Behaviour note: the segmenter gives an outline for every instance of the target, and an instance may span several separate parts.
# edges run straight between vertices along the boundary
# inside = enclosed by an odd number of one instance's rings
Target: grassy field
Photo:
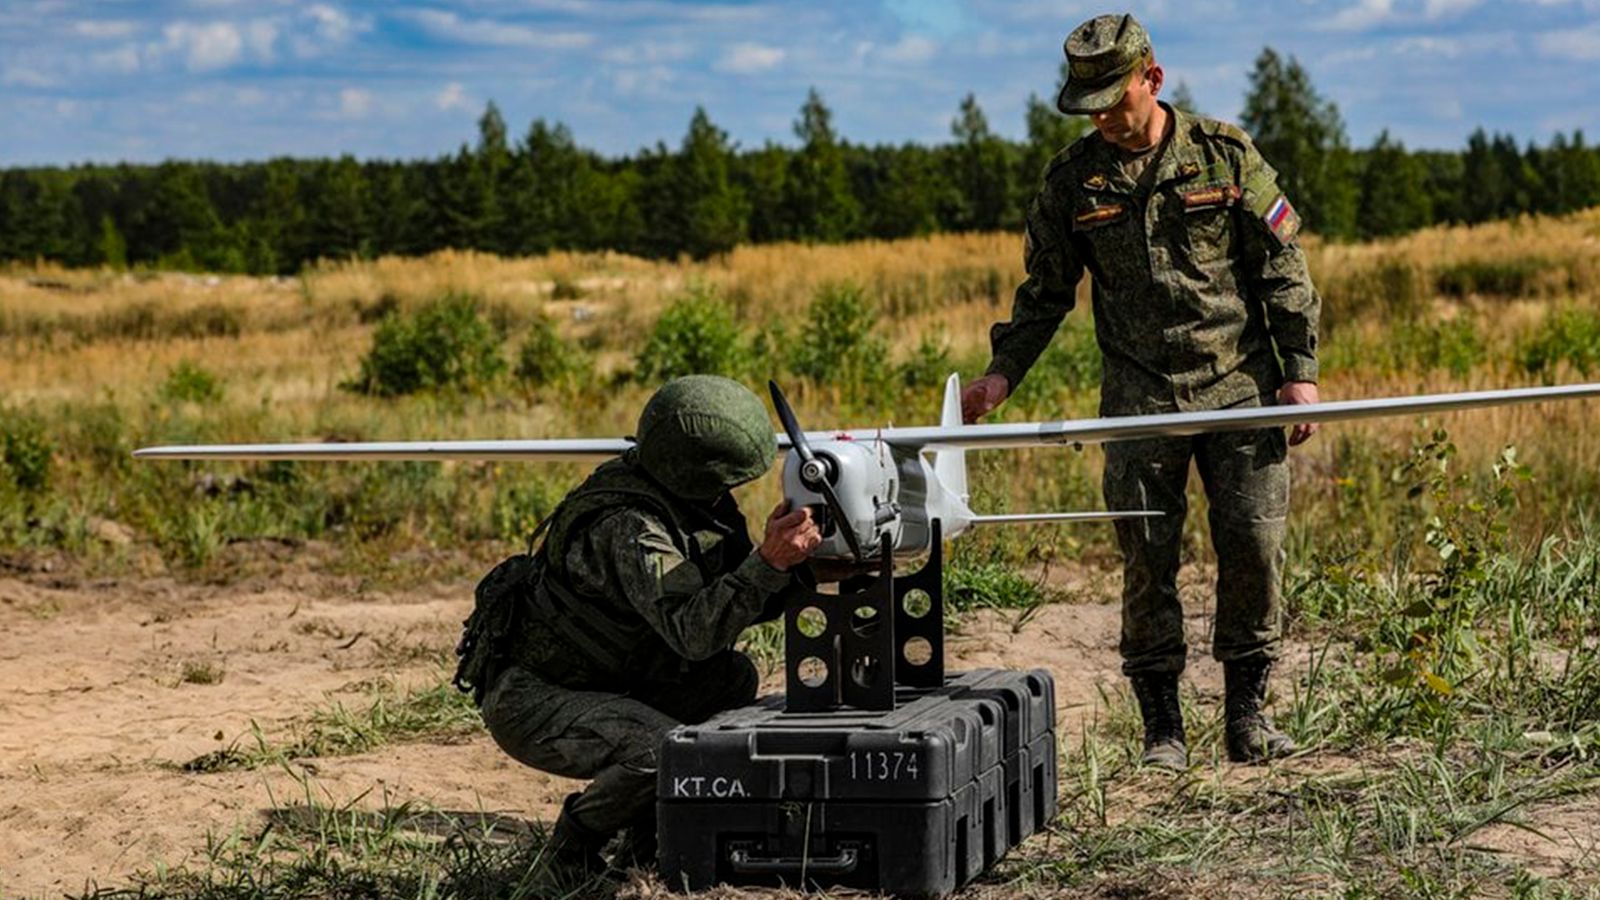
[[[778,377],[809,428],[934,422],[944,373],[978,374],[987,360],[987,325],[1005,316],[1020,269],[1019,240],[1004,233],[824,247],[751,247],[706,264],[661,264],[606,254],[505,260],[469,254],[324,264],[288,280],[14,267],[0,282],[0,575],[142,579],[226,585],[279,572],[285,549],[317,572],[377,586],[469,580],[516,545],[582,473],[571,467],[452,464],[135,464],[132,448],[168,442],[623,436],[658,379],[690,368],[722,371],[755,386]],[[1600,885],[1600,607],[1600,443],[1590,402],[1331,426],[1292,456],[1296,489],[1290,535],[1289,630],[1300,656],[1279,684],[1278,718],[1310,752],[1281,766],[1251,770],[1219,764],[1214,720],[1198,715],[1201,765],[1179,780],[1135,768],[1136,714],[1112,684],[1093,723],[1063,737],[1063,807],[1051,834],[1020,849],[972,895],[1596,896]],[[1584,380],[1600,369],[1600,209],[1571,217],[1430,230],[1388,243],[1307,246],[1325,303],[1322,397],[1336,399]],[[516,896],[541,832],[412,806],[326,801],[307,784],[301,817],[216,839],[199,861],[151,872],[105,896]],[[1114,572],[1115,554],[1106,529],[1033,528],[980,532],[956,545],[950,576],[966,615],[1004,615],[1024,632],[1041,606],[1079,602],[1060,574]],[[307,709],[297,734],[257,734],[196,762],[197,771],[246,770],[398,743],[454,739],[474,725],[458,699],[427,688],[375,690],[362,705]],[[1093,450],[976,454],[972,482],[979,512],[1098,508],[1099,453]],[[1029,420],[1093,415],[1099,368],[1084,301],[1000,419]],[[476,341],[432,368],[415,366],[429,323]],[[741,492],[753,518],[779,499],[775,478]],[[1188,559],[1208,565],[1204,515],[1190,515]],[[747,639],[769,661],[778,647],[770,628]],[[201,684],[224,675],[197,661],[181,678]],[[621,893],[644,896],[662,886],[636,877]],[[1559,853],[1522,852],[1543,838]]]

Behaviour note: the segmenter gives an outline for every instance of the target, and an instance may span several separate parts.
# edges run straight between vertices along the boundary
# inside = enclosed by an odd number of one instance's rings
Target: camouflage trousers
[[[753,663],[740,652],[729,650],[692,665],[686,676],[667,686],[638,688],[626,694],[575,690],[550,684],[525,668],[514,665],[502,673],[484,699],[481,715],[497,744],[520,763],[558,776],[593,780],[566,809],[587,830],[608,835],[627,827],[648,827],[653,835],[658,749],[664,735],[679,724],[698,724],[720,711],[751,703],[760,681]]]
[[[1150,509],[1166,513],[1163,517],[1117,521],[1116,530],[1124,564],[1121,652],[1125,675],[1183,671],[1187,654],[1177,583],[1184,520],[1187,512],[1186,486],[1192,461],[1200,474],[1209,506],[1209,524],[1217,560],[1216,609],[1212,655],[1223,662],[1253,658],[1276,659],[1280,643],[1283,549],[1290,490],[1284,430],[1271,429],[1115,442],[1106,445],[1103,491],[1111,510]]]

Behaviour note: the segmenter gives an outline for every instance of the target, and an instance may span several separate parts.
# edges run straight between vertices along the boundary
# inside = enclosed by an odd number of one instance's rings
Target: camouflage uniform
[[[1283,380],[1316,381],[1316,335],[1320,305],[1294,237],[1299,221],[1277,187],[1275,173],[1239,128],[1166,106],[1171,128],[1144,178],[1131,177],[1121,151],[1092,132],[1053,159],[1027,217],[1025,247],[1027,278],[1016,292],[1012,320],[993,326],[991,372],[1006,376],[1013,393],[1075,303],[1075,289],[1085,270],[1093,275],[1092,301],[1097,339],[1104,357],[1100,413],[1110,416],[1198,410],[1271,402]],[[1210,518],[1219,565],[1214,655],[1224,661],[1256,657],[1271,660],[1277,652],[1282,548],[1288,493],[1284,437],[1279,430],[1120,442],[1107,445],[1103,490],[1111,509],[1158,509],[1167,517],[1121,522],[1116,528],[1125,563],[1122,651],[1127,674],[1182,671],[1186,653],[1176,583],[1189,461],[1197,462],[1211,508]]]
[[[544,541],[531,563],[530,585],[510,621],[498,673],[490,676],[482,701],[482,715],[496,742],[513,757],[530,766],[566,777],[594,779],[582,793],[569,798],[557,827],[577,830],[595,849],[619,829],[630,828],[639,843],[653,847],[656,749],[667,730],[753,701],[759,680],[752,662],[731,647],[744,627],[781,615],[783,593],[793,577],[768,565],[755,551],[742,515],[727,489],[765,472],[775,452],[774,434],[764,408],[751,392],[725,379],[693,376],[670,383],[652,399],[641,419],[637,449],[601,466],[565,499],[543,527]]]

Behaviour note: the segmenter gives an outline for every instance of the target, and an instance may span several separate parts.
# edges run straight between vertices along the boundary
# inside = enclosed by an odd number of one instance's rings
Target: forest
[[[627,157],[609,158],[583,147],[567,126],[537,118],[516,138],[492,101],[479,118],[476,139],[447,155],[420,160],[283,158],[234,163],[174,159],[156,165],[102,164],[0,170],[0,261],[286,276],[319,259],[371,259],[457,249],[511,256],[606,249],[654,259],[707,259],[745,243],[849,241],[1016,229],[1049,159],[1089,129],[1086,118],[1065,118],[1037,94],[1028,98],[1024,139],[998,136],[974,95],[966,95],[953,115],[947,144],[859,145],[838,132],[826,101],[813,89],[794,119],[795,146],[739,147],[704,109],[696,109],[678,146],[659,142]],[[1254,63],[1241,111],[1198,110],[1181,79],[1168,99],[1177,106],[1239,122],[1254,138],[1311,231],[1335,241],[1396,236],[1435,224],[1473,224],[1530,213],[1561,214],[1600,204],[1600,152],[1578,131],[1522,146],[1514,135],[1473,131],[1461,150],[1409,150],[1385,131],[1365,148],[1352,147],[1336,103],[1319,94],[1302,64],[1265,47]]]

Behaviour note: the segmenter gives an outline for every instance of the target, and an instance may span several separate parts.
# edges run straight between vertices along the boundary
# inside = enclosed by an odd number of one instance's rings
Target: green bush
[[[533,387],[570,383],[576,380],[589,370],[589,361],[579,349],[563,340],[556,331],[554,324],[549,318],[540,315],[533,323],[518,352],[514,375],[521,381]]]
[[[750,355],[730,309],[721,299],[705,288],[697,287],[668,307],[654,325],[645,346],[635,359],[635,377],[641,381],[651,383],[691,374],[715,374],[738,378],[749,367]]]
[[[1549,262],[1540,258],[1519,258],[1508,260],[1465,260],[1442,269],[1437,273],[1435,281],[1438,292],[1446,296],[1460,298],[1472,295],[1504,297],[1517,297],[1533,295],[1540,274],[1550,266]]]
[[[841,384],[860,385],[876,381],[884,368],[887,355],[887,341],[874,333],[875,310],[860,286],[847,282],[824,285],[810,304],[806,321],[796,343],[791,368],[796,374],[822,384]]]
[[[924,335],[908,358],[901,362],[897,368],[898,380],[906,387],[912,389],[926,389],[940,386],[953,369],[949,349],[942,339]]]
[[[159,388],[161,398],[170,402],[187,402],[203,404],[216,402],[222,398],[222,387],[216,376],[197,364],[182,359],[170,372]]]
[[[34,415],[14,410],[0,410],[0,477],[26,492],[41,492],[49,485],[49,477],[54,448],[46,433],[42,420]]]
[[[1600,370],[1600,316],[1592,311],[1565,309],[1551,314],[1533,334],[1524,341],[1517,351],[1517,361],[1525,371],[1531,374],[1551,374],[1562,363],[1568,364],[1586,377],[1591,371]]]
[[[475,297],[452,294],[426,304],[409,315],[395,313],[386,317],[377,328],[371,350],[362,361],[358,375],[342,386],[358,393],[381,396],[398,396],[433,390],[480,390],[505,373],[506,364],[500,349],[499,335],[480,313]]]

